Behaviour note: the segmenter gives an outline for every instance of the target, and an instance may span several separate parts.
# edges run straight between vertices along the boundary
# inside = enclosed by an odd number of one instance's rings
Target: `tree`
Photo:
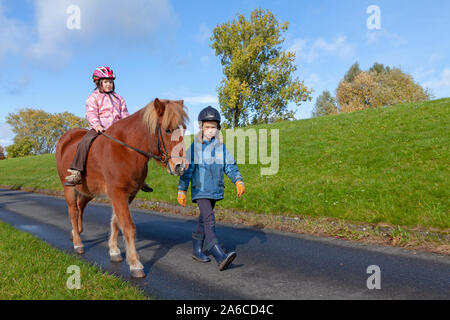
[[[335,98],[331,96],[330,92],[328,91],[324,91],[317,99],[315,104],[315,108],[313,112],[312,116],[315,117],[323,116],[333,114],[337,114],[338,112],[337,102]]]
[[[400,68],[394,68],[380,73],[373,73],[374,78],[378,85],[374,93],[374,104],[377,106],[388,106],[403,103],[407,103],[428,100],[431,98],[431,94],[425,89],[415,82],[412,76],[403,72]]]
[[[374,92],[377,87],[375,80],[372,75],[367,72],[360,72],[351,83],[344,80],[340,82],[336,91],[337,97],[341,112],[351,112],[365,109],[375,107],[374,102]]]
[[[48,128],[47,139],[46,143],[48,147],[45,153],[52,153],[56,150],[56,145],[60,137],[67,131],[73,128],[87,128],[88,124],[87,120],[76,116],[68,112],[59,113],[53,114],[50,118],[48,122]]]
[[[412,76],[404,72],[399,68],[392,68],[376,62],[368,71],[362,71],[351,81],[347,81],[345,77],[339,84],[336,93],[341,112],[349,112],[371,108],[394,105],[394,104],[416,102],[428,100],[432,97],[431,93],[415,82]]]
[[[10,145],[11,146],[6,147],[6,149],[8,153],[8,158],[24,157],[25,156],[32,155],[33,147],[33,140],[29,137],[23,137],[15,136],[14,140],[14,144]]]
[[[54,152],[59,138],[64,132],[72,128],[80,127],[87,128],[87,121],[68,112],[52,114],[48,113],[43,110],[39,110],[27,108],[19,110],[17,113],[12,113],[8,114],[6,122],[12,126],[12,130],[16,135],[14,139],[14,145],[10,146],[14,154],[32,154],[34,155]],[[31,150],[28,148],[31,143]],[[7,149],[9,157],[10,151]]]
[[[293,74],[297,69],[294,63],[295,59],[295,54],[291,52],[284,52],[280,45],[285,41],[280,35],[288,30],[288,22],[280,24],[271,12],[259,9],[252,12],[248,21],[242,14],[232,21],[216,26],[213,31],[212,42],[211,46],[215,51],[216,56],[220,56],[223,69],[224,77],[218,88],[219,101],[223,115],[230,126],[235,127],[250,123],[250,117],[252,123],[267,123],[274,119],[294,119],[294,111],[287,111],[287,105],[291,100],[298,106],[303,102],[311,99],[311,91],[297,78],[293,79]]]
[[[5,151],[3,147],[1,145],[0,147],[0,160],[2,160],[6,159],[4,152]]]
[[[392,69],[388,66],[385,67],[384,65],[376,62],[369,70],[369,73],[372,73],[376,75],[381,75],[387,73],[389,73],[391,70]]]
[[[24,109],[20,109],[18,113],[12,113],[8,114],[6,122],[12,126],[12,130],[16,135],[14,139],[16,144],[19,140],[19,142],[23,142],[22,138],[29,137],[31,142],[32,146],[31,154],[39,154],[43,144],[44,144],[44,135],[42,132],[45,125],[49,117],[49,114],[43,110],[37,110],[29,108]],[[14,147],[10,146],[10,150],[18,150],[22,148],[18,146]],[[10,153],[9,148],[7,153]]]
[[[355,62],[350,68],[344,76],[344,81],[349,82],[349,83],[353,82],[356,77],[363,71],[361,70],[358,62]]]

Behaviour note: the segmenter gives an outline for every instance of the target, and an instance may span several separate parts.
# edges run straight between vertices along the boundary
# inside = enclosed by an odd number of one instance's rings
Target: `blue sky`
[[[377,62],[401,68],[414,76],[415,80],[432,91],[437,98],[450,96],[450,2],[446,0],[421,1],[389,0],[302,1],[296,0],[230,0],[226,1],[200,0],[133,0],[129,1],[101,0],[0,0],[0,146],[12,144],[13,134],[5,121],[7,114],[27,107],[43,109],[51,113],[68,111],[84,118],[85,100],[93,88],[91,74],[98,65],[109,65],[117,74],[116,91],[125,98],[130,112],[137,111],[155,98],[184,99],[191,119],[195,120],[199,111],[207,105],[218,107],[216,89],[223,76],[219,59],[210,47],[209,38],[215,25],[234,19],[238,13],[246,15],[258,8],[271,10],[281,22],[288,21],[290,25],[285,37],[284,49],[296,52],[297,76],[314,89],[313,100],[300,106],[289,105],[299,119],[310,117],[316,97],[325,89],[334,93],[338,83],[350,66],[357,60],[364,70]],[[368,30],[367,21],[371,15],[366,12],[371,4],[380,8],[381,30]],[[80,12],[80,29],[68,29],[67,23],[73,12],[67,9],[75,4]]]

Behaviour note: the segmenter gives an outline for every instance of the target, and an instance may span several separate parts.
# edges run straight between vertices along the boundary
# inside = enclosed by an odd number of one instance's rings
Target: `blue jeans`
[[[200,212],[196,233],[197,237],[205,239],[204,245],[204,249],[207,250],[211,249],[214,245],[218,243],[215,230],[215,218],[213,210],[215,206],[216,200],[210,199],[197,199],[196,202],[199,208]]]

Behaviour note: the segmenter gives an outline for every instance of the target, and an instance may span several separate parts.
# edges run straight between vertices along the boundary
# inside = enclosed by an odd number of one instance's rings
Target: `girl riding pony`
[[[94,72],[92,77],[96,87],[95,91],[86,99],[86,117],[90,125],[90,129],[81,140],[78,146],[76,154],[69,169],[70,175],[66,177],[65,186],[74,186],[82,183],[82,175],[85,170],[86,162],[90,147],[94,140],[114,123],[129,116],[125,101],[120,95],[115,92],[115,87],[114,83],[115,77],[113,70],[108,67],[103,66],[97,68]],[[145,192],[152,192],[152,190],[146,183],[141,190]]]

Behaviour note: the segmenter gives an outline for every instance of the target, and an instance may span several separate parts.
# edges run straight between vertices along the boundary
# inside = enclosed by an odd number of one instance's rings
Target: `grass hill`
[[[217,204],[221,207],[266,214],[302,215],[322,217],[330,217],[374,223],[383,222],[396,225],[430,227],[445,229],[450,227],[449,205],[450,193],[449,154],[450,138],[450,98],[426,102],[408,104],[303,120],[248,127],[258,129],[279,129],[280,143],[279,149],[280,161],[278,174],[271,176],[260,176],[260,169],[268,165],[239,164],[248,191],[241,199],[236,198],[234,185],[226,178],[225,200]],[[62,190],[56,171],[55,156],[46,155],[12,159],[0,161],[0,185],[16,185],[45,189]],[[178,178],[170,175],[153,161],[149,165],[148,184],[156,190],[151,195],[140,193],[137,197],[176,204]]]

